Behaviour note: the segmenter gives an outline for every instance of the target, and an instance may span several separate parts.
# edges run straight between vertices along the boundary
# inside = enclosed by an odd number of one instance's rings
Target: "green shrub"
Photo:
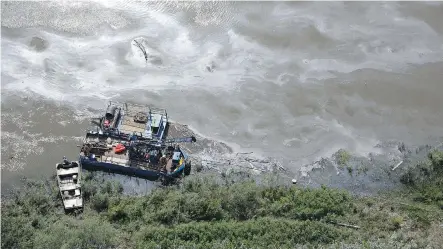
[[[4,209],[10,207],[2,207],[1,225],[2,227],[1,248],[33,248],[33,238],[35,230],[31,223],[29,218],[24,215],[17,214],[12,211],[7,210],[5,213]]]
[[[217,199],[213,199],[209,196],[202,196],[196,193],[190,193],[186,195],[185,202],[183,206],[182,212],[184,212],[190,220],[199,221],[204,221],[221,220],[223,217],[223,211],[221,205],[221,201]]]
[[[282,216],[304,220],[308,219],[313,220],[319,220],[329,215],[337,215],[341,216],[350,211],[350,197],[346,192],[330,189],[323,187],[319,189],[302,189],[294,187],[288,189],[288,192],[285,196],[274,202],[268,203],[269,207],[264,209],[272,211],[272,215],[277,216],[275,217]]]
[[[349,236],[350,232],[341,232],[334,226],[318,222],[306,221],[296,221],[281,219],[260,218],[260,219],[241,222],[230,221],[197,223],[184,224],[172,227],[147,227],[140,232],[137,239],[139,248],[154,248],[159,245],[162,248],[166,248],[176,245],[184,245],[195,246],[195,248],[210,248],[215,245],[228,242],[228,244],[239,246],[242,244],[247,246],[247,248],[268,248],[271,246],[278,246],[291,247],[297,244],[307,243],[320,244],[326,244]]]
[[[395,216],[390,219],[390,220],[392,228],[392,230],[396,230],[400,228],[403,222],[403,218],[400,216]]]
[[[430,159],[434,169],[441,172],[442,170],[443,172],[443,151],[434,150],[428,154],[428,158]]]
[[[346,150],[342,149],[338,150],[333,156],[335,159],[335,160],[339,167],[344,168],[348,163],[350,159],[351,155]]]
[[[408,185],[410,187],[408,190],[414,201],[424,203],[433,204],[439,205],[439,202],[443,200],[443,170],[441,170],[443,167],[443,152],[439,151],[434,151],[428,154],[428,161],[421,162],[414,167],[410,168],[406,173],[402,175],[400,180],[404,184]]]
[[[348,165],[347,168],[349,174],[352,175],[353,171],[353,170],[352,166]]]
[[[251,218],[255,216],[260,205],[259,198],[259,192],[257,187],[255,183],[249,183],[236,184],[226,188],[226,193],[224,196],[222,204],[224,209],[229,213],[232,218],[239,220],[246,220]]]
[[[109,198],[107,194],[104,194],[98,193],[91,197],[91,200],[92,208],[98,212],[101,212],[107,210],[109,205]]]
[[[37,231],[35,235],[34,246],[36,249],[40,248],[44,249],[51,248],[110,248],[117,246],[117,231],[111,226],[105,222],[103,222],[96,218],[90,217],[88,219],[80,221],[67,217],[47,226],[49,227]]]

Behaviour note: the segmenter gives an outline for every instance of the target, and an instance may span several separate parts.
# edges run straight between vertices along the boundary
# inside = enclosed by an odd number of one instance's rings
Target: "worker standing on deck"
[[[137,139],[136,133],[134,131],[133,134],[129,137],[130,145],[133,145],[134,143]]]
[[[167,160],[166,155],[162,155],[162,157],[160,159],[160,167],[161,171],[166,172],[166,170]]]
[[[107,128],[109,128],[110,124],[109,120],[107,119],[105,119],[104,123],[104,127]]]

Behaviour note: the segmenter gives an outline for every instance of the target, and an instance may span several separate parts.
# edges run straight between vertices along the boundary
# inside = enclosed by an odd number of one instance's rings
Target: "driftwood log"
[[[342,223],[338,223],[334,221],[329,221],[329,223],[340,226],[351,228],[356,229],[360,229],[360,227],[355,225],[346,224]]]

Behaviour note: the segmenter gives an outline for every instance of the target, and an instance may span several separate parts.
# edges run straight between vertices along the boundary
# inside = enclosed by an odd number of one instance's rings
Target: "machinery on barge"
[[[84,169],[89,170],[99,170],[108,172],[124,174],[151,180],[177,178],[185,175],[189,175],[191,170],[191,161],[188,154],[179,146],[179,143],[196,141],[196,137],[174,138],[166,139],[169,124],[166,110],[147,106],[125,103],[110,102],[103,117],[97,118],[91,122],[96,126],[87,131],[83,144],[81,145],[79,162]]]

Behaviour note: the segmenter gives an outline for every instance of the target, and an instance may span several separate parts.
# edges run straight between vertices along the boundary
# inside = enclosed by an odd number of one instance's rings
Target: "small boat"
[[[75,161],[70,162],[63,156],[63,162],[56,165],[57,179],[59,189],[62,199],[65,210],[69,210],[80,209],[83,207],[83,203],[81,187],[81,182],[80,184],[81,176],[81,169],[79,163]]]

